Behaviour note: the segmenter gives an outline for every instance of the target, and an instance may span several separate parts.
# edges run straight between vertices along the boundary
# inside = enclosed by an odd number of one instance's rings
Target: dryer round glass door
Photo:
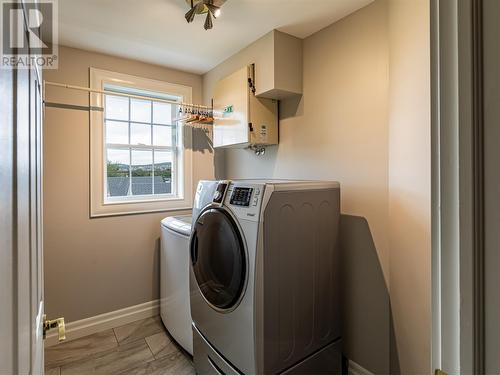
[[[230,309],[237,304],[244,290],[246,273],[246,261],[245,250],[240,232],[233,218],[222,208],[213,208],[205,211],[199,216],[195,224],[191,244],[191,260],[194,274],[200,290],[207,302],[217,309]]]

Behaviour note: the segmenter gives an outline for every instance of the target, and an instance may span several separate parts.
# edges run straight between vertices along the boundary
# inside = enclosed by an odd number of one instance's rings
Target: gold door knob
[[[65,332],[65,326],[64,317],[59,318],[52,320],[48,320],[46,319],[46,315],[44,315],[43,318],[43,337],[45,340],[46,336],[46,332],[52,329],[57,327],[58,329],[58,336],[59,342],[64,340],[66,339]]]

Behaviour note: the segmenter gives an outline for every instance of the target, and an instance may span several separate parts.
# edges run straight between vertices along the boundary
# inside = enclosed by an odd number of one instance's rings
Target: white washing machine
[[[198,184],[193,211],[193,226],[190,246],[191,266],[190,277],[191,311],[193,322],[194,362],[197,374],[270,374],[341,373],[341,329],[339,311],[338,252],[338,232],[340,212],[340,188],[337,182],[289,181],[242,181],[203,181]]]
[[[189,353],[193,355],[193,340],[191,324],[189,289],[189,240],[191,232],[191,226],[192,216],[184,216],[168,217],[162,220],[161,225],[160,283],[160,315],[165,326],[173,338]]]

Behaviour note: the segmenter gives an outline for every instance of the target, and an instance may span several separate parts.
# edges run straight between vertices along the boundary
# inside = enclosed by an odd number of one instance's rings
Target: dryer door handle
[[[198,232],[194,231],[192,239],[191,248],[191,261],[193,266],[197,263],[198,257],[198,240],[197,233]]]

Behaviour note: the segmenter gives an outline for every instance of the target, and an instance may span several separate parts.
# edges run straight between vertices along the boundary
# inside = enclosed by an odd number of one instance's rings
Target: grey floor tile
[[[104,353],[97,354],[89,358],[66,365],[61,367],[61,375],[84,375],[88,374],[99,375],[111,375],[125,372],[142,364],[154,360],[152,353],[144,340],[137,340],[131,343],[121,345]]]
[[[144,363],[134,368],[122,372],[121,374],[134,375],[194,375],[195,373],[194,367],[190,360],[183,354],[179,350],[160,359],[155,360],[151,362]]]
[[[145,338],[145,339],[155,358],[155,359],[159,359],[165,357],[178,351],[177,345],[173,341],[167,334],[166,332],[160,332],[156,334]]]
[[[113,330],[111,329],[75,340],[62,343],[45,349],[45,364],[46,368],[53,368],[91,356],[97,353],[104,352],[118,346]]]
[[[170,372],[168,372],[168,374],[185,375],[192,375],[196,374],[192,361],[185,356],[185,355],[181,353],[179,357],[175,360],[173,365],[169,368]]]
[[[115,328],[114,329],[115,334],[119,344],[121,345],[127,343],[153,335],[157,333],[166,331],[164,327],[159,316],[146,319],[137,321],[126,325]]]
[[[60,367],[56,367],[58,368],[46,369],[45,368],[45,373],[43,374],[48,375],[60,375]]]
[[[155,317],[136,322],[110,330],[65,343],[46,349],[46,375],[84,375],[88,374],[99,375],[131,374],[136,375],[195,375],[191,357],[179,348],[164,328],[159,317]]]

